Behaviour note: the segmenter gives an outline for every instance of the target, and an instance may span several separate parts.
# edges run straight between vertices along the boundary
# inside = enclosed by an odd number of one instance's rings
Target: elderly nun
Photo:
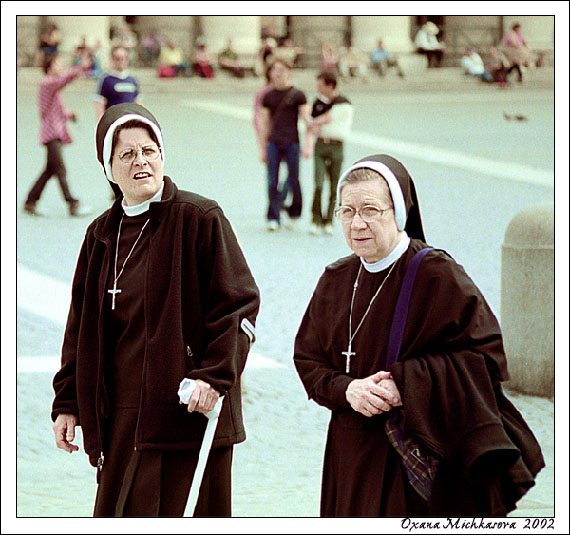
[[[354,253],[329,265],[320,278],[301,323],[295,340],[294,363],[310,399],[332,411],[324,456],[321,497],[321,516],[334,517],[491,516],[503,516],[515,508],[516,501],[534,484],[534,477],[544,464],[539,445],[519,413],[502,393],[501,382],[509,378],[499,325],[484,297],[462,268],[444,251],[426,245],[414,182],[403,165],[389,155],[373,155],[355,163],[341,175],[338,187],[339,206],[336,210],[347,244]]]
[[[178,188],[163,172],[165,151],[161,128],[153,114],[139,104],[129,103],[109,107],[97,125],[96,138],[97,157],[108,180],[117,185],[123,193],[112,206],[89,225],[79,255],[72,286],[72,297],[63,344],[61,366],[53,381],[55,393],[52,410],[56,446],[68,452],[76,451],[75,426],[81,426],[85,451],[96,470],[98,485],[93,516],[183,516],[207,420],[204,415],[212,409],[220,396],[224,397],[218,425],[195,512],[196,516],[231,516],[231,469],[233,445],[245,440],[241,406],[240,379],[254,335],[254,325],[259,306],[259,292],[231,226],[217,202]],[[187,405],[180,403],[177,393],[183,379],[194,379],[196,387]]]

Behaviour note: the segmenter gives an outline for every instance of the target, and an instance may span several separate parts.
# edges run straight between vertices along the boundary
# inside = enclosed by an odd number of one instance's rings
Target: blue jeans
[[[293,197],[291,206],[286,208],[291,218],[296,218],[300,217],[302,209],[302,195],[299,180],[299,171],[300,149],[298,142],[285,145],[277,144],[269,141],[267,149],[267,168],[268,186],[269,206],[267,216],[268,220],[280,221],[280,211],[289,191],[291,191]],[[281,192],[278,188],[279,178],[279,168],[280,164],[284,159],[287,163],[288,171],[287,181]]]

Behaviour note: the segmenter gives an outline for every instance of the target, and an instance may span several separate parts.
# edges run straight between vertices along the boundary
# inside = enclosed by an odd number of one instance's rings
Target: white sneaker
[[[324,234],[329,235],[333,235],[334,231],[333,230],[333,226],[330,224],[328,224],[324,226],[323,230]]]
[[[278,221],[274,220],[269,220],[267,223],[267,227],[266,227],[268,231],[275,231],[279,229],[279,225]]]
[[[312,235],[318,235],[320,232],[320,227],[314,223],[311,223],[309,230],[309,233]]]

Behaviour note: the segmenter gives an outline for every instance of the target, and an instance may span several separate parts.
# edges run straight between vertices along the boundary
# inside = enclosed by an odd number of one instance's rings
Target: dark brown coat
[[[502,393],[501,382],[509,378],[499,324],[481,293],[459,264],[441,250],[435,250],[426,256],[420,267],[413,291],[399,360],[390,368],[402,398],[405,432],[440,461],[428,513],[435,516],[503,516],[515,508],[517,502],[534,483],[534,478],[544,464],[539,445],[522,417]],[[389,335],[396,302],[409,261],[426,243],[413,239],[407,252],[400,258],[356,338],[352,348],[356,353],[349,376],[344,371],[351,297],[360,262],[354,255],[329,266],[319,281],[297,334],[294,361],[309,398],[332,410],[325,460],[321,514],[325,516],[414,516],[413,504],[388,503],[394,493],[405,494],[401,489],[402,471],[389,466],[393,456],[381,452],[390,447],[384,432],[385,414],[367,418],[353,410],[346,399],[346,389],[353,379],[366,377],[385,368]],[[376,274],[362,273],[354,308],[353,330],[360,320],[372,296],[386,275],[386,271]],[[371,452],[367,461],[361,457],[365,447]],[[354,465],[362,469],[356,474],[349,472]]]
[[[180,381],[185,377],[205,380],[226,397],[212,447],[234,444],[245,440],[241,406],[241,378],[251,341],[241,326],[244,318],[254,325],[259,306],[259,292],[230,224],[217,203],[193,193],[179,190],[169,178],[165,177],[163,200],[150,206],[150,241],[145,282],[145,325],[146,349],[143,368],[141,401],[135,438],[137,450],[178,450],[199,448],[207,420],[199,413],[188,413],[185,406],[179,405],[177,393]],[[113,247],[122,210],[119,200],[88,227],[78,260],[72,288],[72,299],[62,350],[62,365],[53,382],[55,394],[51,419],[64,412],[78,415],[86,451],[95,466],[102,449],[102,422],[109,410],[103,381],[104,341],[102,309],[114,252]]]

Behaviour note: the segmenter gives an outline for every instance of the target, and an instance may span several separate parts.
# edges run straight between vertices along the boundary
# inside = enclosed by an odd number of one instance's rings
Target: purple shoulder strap
[[[397,361],[399,356],[404,332],[406,326],[408,314],[409,304],[418,269],[420,264],[427,253],[434,248],[428,247],[417,252],[412,258],[408,266],[399,294],[389,336],[388,349],[386,363],[386,370],[390,370],[391,366]]]

